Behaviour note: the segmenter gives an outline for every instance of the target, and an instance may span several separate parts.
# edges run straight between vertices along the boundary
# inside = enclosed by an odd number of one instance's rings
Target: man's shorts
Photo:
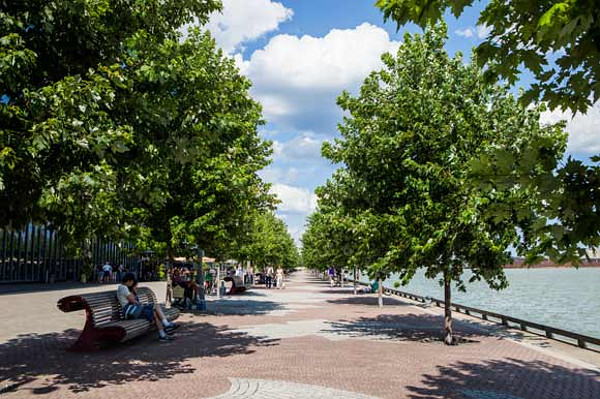
[[[125,319],[145,319],[150,321],[154,321],[154,309],[153,305],[129,305],[124,309]]]

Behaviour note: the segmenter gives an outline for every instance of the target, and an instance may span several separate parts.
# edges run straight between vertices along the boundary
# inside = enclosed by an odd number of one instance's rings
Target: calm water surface
[[[453,288],[453,301],[465,305],[496,312],[587,335],[600,338],[600,268],[575,269],[563,268],[547,268],[543,269],[509,269],[505,270],[509,283],[509,288],[499,292],[492,290],[483,282],[467,284],[467,293],[461,293]],[[443,299],[443,289],[436,280],[426,279],[423,273],[418,273],[407,286],[399,287],[400,290],[420,295]],[[393,287],[393,276],[383,285]],[[468,271],[465,274],[465,281],[472,274]]]

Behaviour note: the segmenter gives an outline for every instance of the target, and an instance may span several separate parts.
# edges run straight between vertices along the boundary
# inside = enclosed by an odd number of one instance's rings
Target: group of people
[[[115,266],[111,265],[107,260],[100,267],[98,273],[98,283],[106,283],[118,281],[121,281],[125,270],[122,264]]]
[[[116,293],[118,301],[120,302],[123,314],[126,319],[145,319],[156,325],[159,334],[158,339],[162,342],[167,342],[173,340],[173,333],[180,325],[170,322],[165,316],[161,306],[157,304],[143,304],[136,293],[137,281],[134,274],[130,273],[126,273],[122,278]]]
[[[269,265],[265,269],[265,285],[267,289],[271,289],[273,285],[277,289],[285,288],[284,283],[284,271],[281,265],[274,271],[273,267]]]

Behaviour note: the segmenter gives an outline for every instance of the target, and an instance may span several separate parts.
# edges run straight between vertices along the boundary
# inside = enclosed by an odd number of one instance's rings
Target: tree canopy
[[[536,81],[520,95],[522,104],[544,103],[552,108],[584,113],[600,99],[600,3],[592,1],[517,1],[490,0],[480,15],[478,24],[489,29],[489,34],[476,49],[476,62],[484,67],[487,81],[506,79],[511,85],[516,82],[521,71],[525,69],[532,73]],[[509,179],[495,159],[483,159],[480,177],[484,185],[510,185],[517,190],[528,184],[531,191],[538,191],[546,199],[539,211],[546,217],[525,228],[532,249],[528,254],[528,262],[536,262],[542,256],[547,256],[559,263],[571,262],[577,265],[585,255],[585,247],[596,247],[600,245],[600,218],[597,213],[600,208],[600,177],[599,156],[594,156],[587,162],[568,158],[550,174],[541,179],[530,179],[530,169],[513,170]],[[411,21],[423,27],[442,19],[444,13],[449,10],[457,17],[475,2],[458,0],[378,0],[376,4],[384,13],[385,18],[395,20],[399,27]]]
[[[480,15],[478,24],[489,29],[489,34],[476,49],[479,66],[487,66],[486,75],[488,79],[503,78],[513,85],[517,80],[522,67],[535,75],[537,82],[524,92],[522,98],[525,102],[544,101],[551,107],[583,112],[600,99],[600,5],[597,1],[547,0],[528,1],[514,0],[490,0]],[[459,17],[467,7],[473,5],[473,0],[379,0],[375,3],[384,13],[385,18],[395,20],[399,27],[412,21],[422,27],[439,22],[446,11],[450,11],[455,17]]]
[[[249,230],[249,236],[245,243],[239,247],[238,259],[251,260],[254,267],[260,268],[264,268],[270,265],[276,268],[279,264],[285,269],[293,269],[299,266],[300,258],[297,247],[292,237],[288,231],[286,224],[271,211],[254,213]]]
[[[256,130],[263,123],[260,105],[249,96],[250,81],[240,75],[233,61],[217,49],[211,36],[195,27],[184,39],[179,29],[186,24],[205,24],[209,14],[222,6],[218,0],[149,1],[129,0],[52,0],[44,2],[26,0],[0,3],[0,199],[0,225],[19,228],[30,221],[48,222],[59,230],[62,240],[77,250],[82,249],[93,235],[134,240],[138,249],[153,249],[165,254],[183,242],[194,244],[217,256],[226,256],[250,222],[246,214],[271,208],[275,200],[256,173],[269,163],[270,143],[260,139]]]

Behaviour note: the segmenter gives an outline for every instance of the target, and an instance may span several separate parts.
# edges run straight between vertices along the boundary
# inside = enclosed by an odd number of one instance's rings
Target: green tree
[[[294,269],[299,265],[300,259],[297,247],[287,228],[286,224],[271,211],[255,213],[250,230],[250,234],[249,238],[243,247],[239,249],[240,257],[250,260],[255,267],[264,268],[270,265],[274,267],[281,265],[285,269]]]
[[[473,275],[469,281],[484,280],[492,289],[503,289],[507,284],[502,266],[510,262],[510,247],[522,250],[524,244],[519,237],[519,226],[537,221],[536,206],[541,198],[527,187],[521,189],[505,186],[483,189],[473,175],[483,157],[498,158],[498,165],[510,169],[527,162],[533,177],[550,175],[561,157],[567,141],[562,126],[540,126],[540,109],[521,107],[506,88],[486,83],[482,71],[475,62],[464,64],[461,53],[451,59],[443,49],[446,38],[445,26],[425,30],[424,35],[406,35],[395,57],[389,54],[383,55],[384,69],[371,74],[365,81],[356,98],[345,92],[337,101],[348,116],[340,126],[341,139],[324,148],[324,154],[333,161],[344,164],[357,187],[361,187],[363,200],[353,204],[364,214],[370,211],[374,219],[369,224],[385,230],[390,239],[379,244],[384,249],[371,267],[383,273],[398,272],[402,282],[408,282],[418,268],[424,268],[427,278],[438,278],[445,291],[445,343],[455,343],[452,331],[451,288],[453,282],[461,290],[467,289],[462,273],[469,267]]]
[[[490,0],[482,12],[478,24],[490,28],[490,33],[476,49],[478,65],[487,67],[485,74],[488,80],[505,79],[514,85],[522,68],[529,70],[537,80],[530,88],[522,93],[521,99],[524,104],[541,101],[553,108],[560,108],[583,113],[600,99],[600,3],[592,1],[553,0],[535,1],[508,1]],[[596,211],[600,206],[600,177],[599,156],[594,156],[588,164],[570,158],[550,176],[539,179],[530,179],[531,172],[527,167],[512,171],[509,178],[498,173],[497,162],[488,159],[489,164],[480,166],[486,172],[481,176],[483,183],[493,186],[510,184],[517,190],[527,183],[532,191],[539,190],[547,200],[540,211],[546,218],[535,224],[523,226],[533,249],[528,253],[528,262],[535,262],[544,254],[559,263],[571,262],[577,265],[585,254],[585,247],[596,247],[600,245],[600,218]],[[412,21],[423,27],[440,20],[448,8],[457,17],[474,2],[459,0],[378,0],[376,4],[384,13],[386,19],[394,19],[400,26]]]
[[[518,0],[490,0],[480,15],[478,24],[489,29],[489,34],[476,49],[479,66],[487,66],[486,76],[494,80],[502,77],[514,85],[523,67],[529,70],[537,80],[523,95],[522,99],[526,102],[541,100],[548,103],[551,108],[560,108],[583,112],[600,99],[600,5],[597,1],[551,0],[523,1]],[[379,0],[375,3],[383,12],[386,19],[397,21],[399,27],[409,22],[413,22],[423,27],[440,21],[446,11],[450,10],[455,17],[459,17],[465,9],[473,4],[473,0]]]
[[[59,230],[62,240],[83,253],[91,236],[125,237],[136,241],[139,249],[151,249],[163,252],[185,240],[220,254],[227,251],[243,226],[247,210],[268,206],[272,201],[267,187],[255,173],[268,163],[269,143],[258,139],[257,128],[262,122],[260,107],[248,94],[250,82],[238,74],[233,62],[216,49],[212,38],[196,29],[183,41],[178,28],[194,21],[205,23],[210,13],[220,8],[220,1],[191,0],[173,1],[104,0],[92,2],[81,0],[53,0],[45,2],[27,0],[0,4],[0,112],[2,119],[0,130],[0,225],[19,226],[30,220],[48,221]]]

